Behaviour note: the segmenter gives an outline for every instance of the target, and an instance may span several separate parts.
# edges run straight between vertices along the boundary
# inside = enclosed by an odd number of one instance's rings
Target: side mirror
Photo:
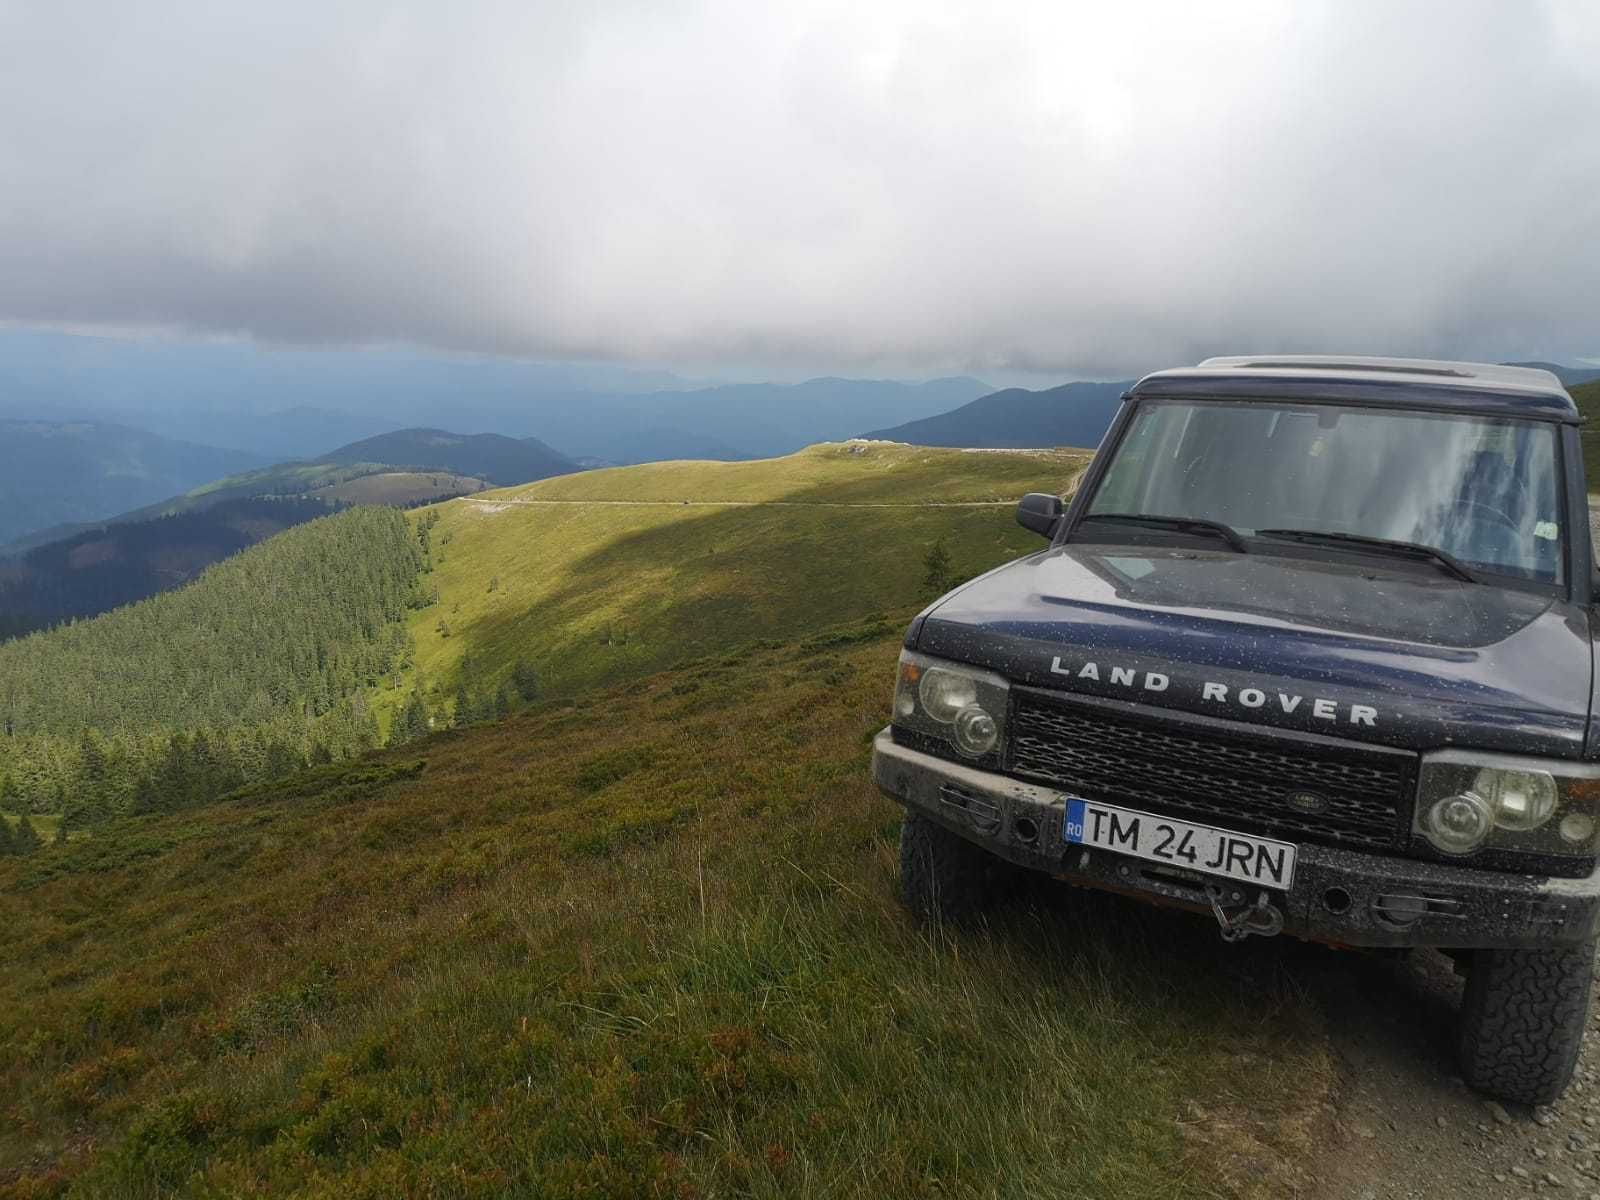
[[[1046,537],[1052,538],[1065,510],[1061,498],[1053,494],[1029,493],[1022,498],[1018,505],[1015,518],[1020,526]]]

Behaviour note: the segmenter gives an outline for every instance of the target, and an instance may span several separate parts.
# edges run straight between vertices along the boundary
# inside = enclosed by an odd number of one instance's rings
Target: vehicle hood
[[[924,652],[991,668],[1018,682],[1252,723],[1421,750],[1449,745],[1572,758],[1581,757],[1590,708],[1592,663],[1588,613],[1579,606],[1528,592],[1470,583],[1411,570],[1265,554],[1239,555],[1160,547],[1061,546],[1006,565],[957,590],[925,614],[915,645]]]

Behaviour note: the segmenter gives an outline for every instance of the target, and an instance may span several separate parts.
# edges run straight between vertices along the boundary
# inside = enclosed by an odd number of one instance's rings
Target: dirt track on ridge
[[[1322,1160],[1311,1171],[1320,1184],[1309,1194],[1319,1200],[1448,1200],[1465,1196],[1486,1200],[1542,1194],[1600,1200],[1600,995],[1594,998],[1577,1074],[1571,1088],[1554,1107],[1537,1111],[1489,1103],[1461,1083],[1454,1064],[1454,1040],[1462,986],[1447,958],[1432,952],[1416,952],[1403,961],[1330,954],[1323,965],[1307,965],[1304,980],[1327,1014],[1329,1031],[1343,1069],[1343,1081]],[[1600,513],[1591,497],[1591,538],[1600,542]]]

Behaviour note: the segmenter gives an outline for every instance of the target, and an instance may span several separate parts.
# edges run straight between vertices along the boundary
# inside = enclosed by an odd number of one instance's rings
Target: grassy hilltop
[[[448,691],[470,655],[490,687],[520,658],[537,666],[548,693],[567,694],[764,638],[793,638],[842,621],[918,602],[929,547],[943,541],[957,577],[968,576],[1040,547],[1039,539],[1016,526],[1010,509],[1025,490],[1067,491],[1089,458],[1085,452],[978,453],[879,443],[823,444],[783,458],[753,462],[673,462],[568,475],[443,504],[418,516],[439,515],[431,534],[439,602],[411,620],[421,676]]]
[[[1581,436],[1588,489],[1591,493],[1600,492],[1600,379],[1568,388],[1586,421],[1582,429]]]

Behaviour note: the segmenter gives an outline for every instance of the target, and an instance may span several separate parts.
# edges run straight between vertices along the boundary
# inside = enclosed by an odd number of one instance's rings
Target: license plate
[[[1144,859],[1253,884],[1285,889],[1292,885],[1297,853],[1296,845],[1068,796],[1063,833],[1068,843],[1100,847]]]

